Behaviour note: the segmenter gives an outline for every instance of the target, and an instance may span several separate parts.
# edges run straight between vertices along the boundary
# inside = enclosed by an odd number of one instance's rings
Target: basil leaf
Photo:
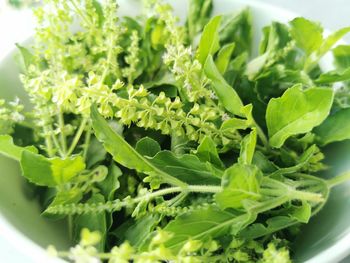
[[[108,173],[106,178],[101,182],[98,183],[98,187],[100,188],[101,192],[107,201],[108,200],[112,200],[114,199],[114,195],[115,193],[120,187],[119,177],[122,176],[122,172],[119,167],[114,164],[111,164],[108,169]]]
[[[238,163],[242,164],[246,164],[248,165],[252,163],[253,155],[254,157],[255,148],[257,140],[257,136],[256,129],[252,129],[251,133],[245,136],[241,142],[241,144],[240,155],[238,159]]]
[[[208,24],[204,27],[198,47],[197,53],[196,56],[197,59],[203,66],[206,61],[207,57],[214,54],[218,51],[220,47],[219,40],[218,29],[220,24],[221,18],[221,16],[216,16],[210,20]]]
[[[139,219],[126,230],[124,234],[125,238],[129,242],[133,245],[138,247],[143,245],[142,244],[146,241],[147,238],[154,229],[159,222],[161,218],[157,215],[149,214],[142,217]]]
[[[302,17],[299,17],[294,19],[290,22],[291,28],[290,32],[297,45],[307,53],[305,54],[310,54],[315,51],[316,51],[321,47],[323,40],[323,29],[319,24],[306,19]]]
[[[234,55],[237,56],[245,52],[249,54],[251,53],[252,41],[253,36],[252,29],[252,18],[250,10],[247,7],[237,14],[230,14],[224,15],[222,21],[219,32],[220,42],[223,45],[235,42],[236,46],[234,51]]]
[[[58,185],[52,173],[51,167],[51,163],[48,159],[41,155],[33,153],[27,151],[23,151],[20,162],[22,170],[23,176],[31,182],[37,185],[44,186],[53,187]]]
[[[203,27],[207,24],[210,18],[210,16],[212,12],[213,5],[212,0],[190,0],[192,1],[188,1],[189,8],[188,9],[187,21],[186,23],[189,37],[191,41],[192,42],[195,37],[198,33],[202,31]]]
[[[72,156],[72,157],[64,159],[58,158],[53,158],[49,159],[50,164],[51,162],[51,167],[52,175],[55,181],[58,185],[66,183],[70,181],[78,174],[85,169],[85,164],[83,158],[80,156]]]
[[[259,190],[260,188],[260,182],[262,174],[256,166],[251,165],[235,164],[226,170],[223,176],[222,181],[222,191],[215,195],[215,199],[218,205],[223,209],[230,207],[235,208],[239,208],[243,207],[242,201],[248,199],[256,200],[260,198]]]
[[[75,188],[65,191],[61,191],[57,192],[53,200],[50,204],[42,214],[43,215],[48,218],[53,219],[59,219],[64,217],[66,215],[61,215],[51,214],[47,211],[50,207],[54,207],[60,205],[64,205],[77,203],[81,200],[83,195],[81,190],[76,188]]]
[[[240,98],[234,89],[227,84],[227,83],[216,67],[216,66],[211,55],[209,55],[205,63],[204,67],[204,71],[206,75],[212,82],[212,88],[215,92],[219,99],[219,100],[228,111],[236,115],[241,115],[241,108],[244,106]]]
[[[343,28],[334,32],[327,37],[325,39],[322,44],[318,53],[319,56],[323,56],[326,53],[342,38],[348,33],[350,32],[350,27],[347,27]]]
[[[299,222],[304,223],[308,223],[310,219],[312,214],[310,213],[312,212],[311,205],[308,203],[304,201],[303,201],[301,206],[293,206],[289,212],[289,213],[291,217]]]
[[[315,80],[316,83],[321,84],[326,84],[343,81],[346,81],[350,79],[350,68],[349,68],[342,71],[330,71],[326,73],[321,74],[317,80]]]
[[[279,175],[289,174],[294,173],[300,170],[306,166],[314,155],[315,154],[320,151],[316,145],[313,145],[303,152],[303,153],[298,159],[297,157],[296,165],[290,167],[280,168],[270,174],[270,177],[275,177]]]
[[[80,239],[80,234],[82,229],[86,228],[92,231],[98,231],[101,236],[101,241],[97,245],[97,249],[102,252],[105,248],[106,239],[107,235],[107,227],[106,212],[102,212],[94,214],[93,216],[87,214],[77,215],[74,219],[73,238],[78,243]],[[91,198],[85,203],[92,204],[104,203],[105,201],[104,197],[100,194],[92,194]]]
[[[339,45],[333,49],[333,54],[335,61],[336,66],[340,69],[346,69],[350,67],[350,45]]]
[[[300,85],[296,85],[285,91],[283,95],[279,98],[274,98],[269,101],[266,114],[266,119],[270,140],[270,145],[279,149],[290,136],[309,132],[315,127],[321,124],[325,120],[329,113],[333,100],[333,90],[329,88],[313,88],[303,91]]]
[[[16,146],[13,141],[12,137],[9,135],[0,135],[0,154],[2,154],[7,157],[11,158],[17,161],[20,161],[22,154],[25,151],[31,151],[29,152],[37,153],[37,149],[33,146],[25,147]]]
[[[161,151],[160,145],[159,145],[157,141],[153,140],[153,139],[148,137],[144,137],[138,141],[135,148],[137,152],[144,156],[152,157]]]
[[[91,167],[100,162],[104,160],[105,160],[107,153],[103,146],[96,138],[92,138],[90,142],[89,147],[87,153],[86,159],[87,167]]]
[[[222,175],[222,171],[218,169],[209,169],[208,165],[200,161],[197,156],[190,154],[185,154],[180,156],[176,156],[173,152],[167,151],[161,151],[152,158],[148,159],[152,165],[163,171],[168,174],[170,174],[180,180],[189,184],[203,185],[210,184],[214,184],[218,185],[220,183],[220,179]]]
[[[319,144],[323,146],[333,142],[345,140],[350,138],[350,108],[345,108],[347,109],[342,109],[331,115],[319,126],[313,130],[317,137],[316,138]]]
[[[243,230],[239,233],[239,237],[245,238],[249,240],[254,239],[268,235],[295,224],[298,222],[294,219],[287,216],[277,216],[275,217],[269,218],[266,222],[266,227],[264,224],[260,223],[256,223],[249,226]]]
[[[224,166],[218,154],[215,142],[209,137],[205,136],[198,147],[196,152],[196,156],[203,162],[208,162],[213,164],[220,168],[223,168]]]
[[[222,47],[219,52],[215,61],[216,66],[220,74],[224,74],[226,71],[231,60],[231,57],[235,47],[235,43],[230,43],[232,44],[228,44]]]
[[[113,131],[106,121],[98,112],[96,106],[92,106],[91,111],[92,126],[95,132],[97,139],[102,142],[107,152],[109,152],[113,157],[115,161],[126,167],[130,169],[134,169],[138,171],[152,176],[156,175],[161,177],[163,181],[172,184],[179,185],[183,185],[185,184],[172,176],[163,172],[153,165],[147,159],[142,156],[125,141],[120,135]]]
[[[181,248],[188,239],[199,240],[204,240],[209,237],[214,238],[221,235],[228,233],[232,225],[235,221],[241,221],[240,218],[237,220],[235,220],[235,215],[225,211],[220,210],[217,208],[209,206],[209,207],[188,212],[177,217],[173,220],[168,223],[164,230],[170,232],[174,234],[173,238],[167,241],[164,245],[172,250],[177,251]]]
[[[19,50],[21,54],[22,60],[23,58],[23,63],[25,67],[25,70],[29,70],[28,69],[30,65],[35,63],[34,59],[35,59],[34,55],[26,48],[17,43],[16,44],[16,45]]]
[[[20,162],[22,170],[23,176],[27,178],[31,182],[37,185],[44,186],[54,187],[55,186],[61,185],[70,181],[82,171],[85,169],[85,165],[81,156],[71,157],[66,159],[54,158],[48,159],[41,155],[37,154],[27,151],[23,151]]]

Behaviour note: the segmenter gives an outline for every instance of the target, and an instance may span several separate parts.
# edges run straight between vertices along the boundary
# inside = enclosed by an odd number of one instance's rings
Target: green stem
[[[60,108],[59,110],[58,119],[60,131],[60,138],[61,148],[64,156],[66,155],[67,151],[67,146],[66,137],[64,132],[65,126],[63,114]]]
[[[91,127],[91,123],[89,123],[87,127],[87,131],[86,131],[84,143],[83,148],[83,157],[85,161],[86,159],[90,143],[92,130]]]
[[[324,202],[325,200],[321,194],[309,192],[296,190],[291,190],[289,193],[289,195],[290,199],[301,200],[315,202]]]
[[[76,12],[81,18],[88,26],[92,27],[93,25],[86,17],[82,12],[74,0],[69,0],[72,4]]]
[[[336,176],[328,180],[327,183],[330,188],[334,187],[345,182],[350,180],[350,171],[348,171],[338,176]]]
[[[52,133],[52,136],[51,136],[53,143],[56,148],[58,152],[61,157],[64,157],[65,155],[62,150],[61,147],[61,146],[58,141],[55,135]]]
[[[267,137],[266,136],[264,132],[261,128],[256,122],[257,121],[253,120],[254,123],[253,124],[257,131],[257,134],[264,146],[268,149],[270,148]]]
[[[97,213],[100,211],[107,211],[112,212],[131,205],[145,201],[149,201],[157,197],[182,192],[210,193],[217,193],[222,190],[221,186],[207,185],[187,185],[184,187],[176,186],[167,188],[150,193],[146,194],[147,195],[137,197],[133,199],[121,200],[115,200],[110,202],[94,204],[72,204],[53,206],[47,209],[48,213],[57,214],[65,214],[69,215],[85,213]]]
[[[184,187],[177,186],[175,187],[171,187],[156,191],[152,193],[133,199],[133,203],[137,203],[146,199],[154,199],[155,197],[162,196],[178,192],[186,192],[207,193],[217,193],[221,191],[223,191],[222,190],[221,186],[207,185],[188,185]]]
[[[87,118],[84,118],[81,122],[77,132],[76,133],[71,145],[69,149],[68,148],[67,156],[71,155],[76,147],[85,128],[88,120]]]
[[[51,140],[51,136],[49,131],[48,126],[44,126],[44,130],[45,138],[46,150],[49,157],[52,157],[54,155],[52,142]]]

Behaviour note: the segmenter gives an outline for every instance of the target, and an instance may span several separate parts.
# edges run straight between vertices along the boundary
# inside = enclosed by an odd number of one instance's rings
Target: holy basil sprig
[[[209,0],[190,0],[188,18],[183,26],[172,13],[171,6],[160,1],[146,1],[146,14],[138,17],[119,17],[116,1],[48,1],[34,12],[39,20],[32,50],[17,44],[22,57],[24,73],[21,78],[32,105],[28,113],[18,100],[6,103],[0,100],[0,153],[19,162],[23,176],[40,190],[33,190],[40,198],[44,216],[51,219],[68,218],[70,234],[77,245],[68,251],[57,251],[51,246],[50,253],[78,262],[83,258],[113,262],[263,262],[290,262],[289,241],[299,227],[322,209],[332,188],[350,179],[349,171],[327,180],[320,177],[320,171],[328,169],[323,146],[350,139],[349,84],[350,49],[347,45],[333,46],[350,28],[344,28],[324,38],[321,25],[303,18],[297,18],[286,24],[275,22],[264,28],[258,56],[250,59],[252,40],[252,16],[248,8],[236,13],[211,17],[213,2]],[[329,50],[334,54],[335,68],[328,72],[321,70],[319,63]],[[79,28],[71,26],[77,22],[81,23]]]

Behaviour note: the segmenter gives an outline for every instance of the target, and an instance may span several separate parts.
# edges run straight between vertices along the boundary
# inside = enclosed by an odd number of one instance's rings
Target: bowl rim
[[[19,252],[35,262],[67,263],[65,260],[57,258],[50,257],[46,250],[16,229],[0,212],[0,228],[1,236],[15,248],[20,248]],[[332,245],[315,256],[304,262],[306,263],[320,263],[337,262],[343,259],[350,254],[350,232],[341,238]],[[290,20],[298,16],[298,14],[282,7],[256,0],[235,0],[235,3],[239,3],[241,5],[263,10],[273,13],[283,14],[286,20]],[[11,16],[17,19],[30,21],[33,24],[21,31],[21,36],[17,40],[19,42],[23,42],[31,37],[34,32],[34,20],[30,10],[15,11],[10,11],[10,15],[5,16],[7,17]],[[3,63],[4,59],[13,53],[15,50],[14,42],[10,40],[3,41],[0,45],[0,63]],[[330,31],[326,29],[324,32],[326,35],[330,33]],[[7,18],[0,17],[0,23]],[[120,6],[124,2],[128,0],[120,0]],[[340,41],[338,43],[344,43],[346,42]]]

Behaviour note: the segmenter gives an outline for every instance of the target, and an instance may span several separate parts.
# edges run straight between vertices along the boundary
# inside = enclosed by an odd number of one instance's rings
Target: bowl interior
[[[334,262],[345,256],[349,252],[350,245],[343,241],[350,236],[350,184],[345,184],[334,189],[330,196],[330,200],[321,212],[311,220],[310,224],[303,227],[294,245],[295,257],[296,262]],[[0,165],[2,172],[0,178],[0,214],[5,220],[1,228],[14,228],[40,246],[45,247],[50,243],[62,248],[68,245],[67,232],[64,226],[64,222],[51,222],[40,217],[40,210],[36,200],[29,200],[23,190],[24,180],[21,176],[18,164],[0,155]],[[261,36],[261,28],[273,21],[287,22],[295,16],[287,11],[267,5],[261,2],[242,0],[216,0],[214,14],[233,12],[249,5],[253,14],[254,28],[254,50],[257,50],[258,42]],[[19,69],[13,58],[15,51],[0,61],[0,98],[12,99],[16,96],[20,97],[23,101],[28,102],[18,78]],[[328,164],[334,167],[322,176],[328,177],[350,168],[347,162],[350,158],[350,141],[333,145],[326,149]],[[134,0],[120,1],[120,14],[125,15],[136,15],[139,11],[139,1]],[[187,5],[185,0],[171,2],[177,15],[184,19],[185,15],[184,9]]]

